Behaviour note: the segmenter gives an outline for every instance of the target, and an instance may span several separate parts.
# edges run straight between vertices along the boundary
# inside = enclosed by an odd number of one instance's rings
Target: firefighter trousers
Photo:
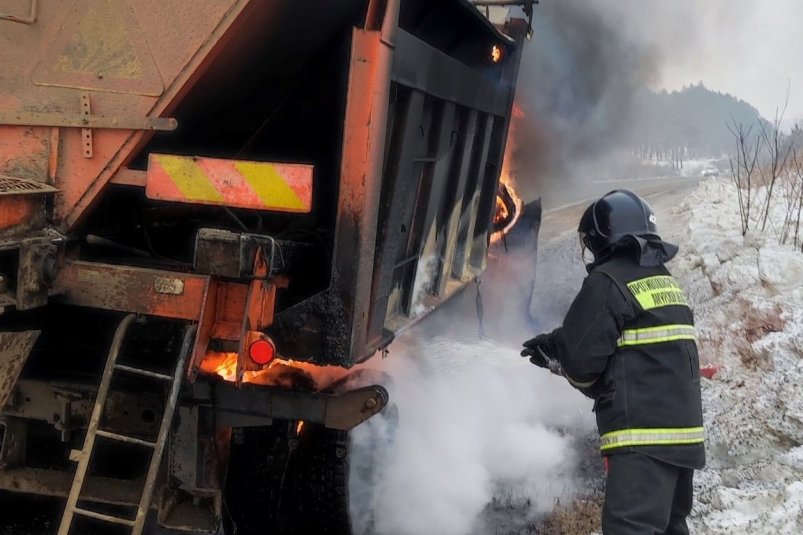
[[[693,469],[684,468],[665,463],[642,454],[628,452],[608,456],[608,470],[606,484],[605,501],[602,514],[603,535],[689,535],[686,519],[691,510],[693,501]]]

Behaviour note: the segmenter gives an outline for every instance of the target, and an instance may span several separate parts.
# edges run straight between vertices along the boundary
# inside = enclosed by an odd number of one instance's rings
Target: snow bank
[[[709,534],[803,534],[803,393],[803,254],[789,246],[778,245],[776,236],[753,233],[741,236],[736,190],[725,178],[703,181],[697,191],[674,211],[688,221],[685,242],[672,268],[687,292],[698,323],[701,364],[720,367],[713,379],[703,379],[703,401],[705,414],[708,467],[698,473],[696,482],[697,500],[692,520],[695,532]]]

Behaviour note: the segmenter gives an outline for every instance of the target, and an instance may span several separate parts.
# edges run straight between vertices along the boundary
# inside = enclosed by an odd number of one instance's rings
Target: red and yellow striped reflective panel
[[[310,213],[312,206],[313,166],[304,164],[287,164],[156,154],[150,154],[146,182],[146,196],[150,199],[275,211],[299,213]]]

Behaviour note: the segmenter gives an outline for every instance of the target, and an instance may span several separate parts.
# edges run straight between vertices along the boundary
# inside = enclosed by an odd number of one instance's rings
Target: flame
[[[312,363],[287,359],[276,358],[267,365],[257,370],[245,370],[243,376],[243,382],[250,383],[291,388],[302,385],[315,390],[320,390],[349,374],[349,370],[336,366],[319,366]],[[208,352],[201,363],[200,372],[212,375],[216,374],[228,381],[235,381],[237,368],[238,354],[234,352]]]
[[[527,116],[524,110],[518,102],[514,102],[512,110],[512,117],[513,121],[511,123],[511,135],[515,125],[515,121],[523,119]]]
[[[523,200],[516,192],[512,179],[507,172],[505,164],[503,167],[502,174],[500,178],[500,184],[496,199],[496,211],[493,218],[493,226],[496,230],[491,234],[491,243],[495,243],[499,241],[513,228],[521,214],[523,206]]]
[[[499,242],[513,227],[521,214],[523,206],[523,200],[516,192],[513,176],[510,167],[513,152],[516,146],[516,123],[525,118],[526,114],[523,109],[518,103],[514,102],[511,113],[511,119],[500,178],[500,186],[496,198],[496,211],[493,218],[493,225],[495,229],[491,236],[491,243]]]
[[[496,198],[496,211],[493,218],[493,222],[495,226],[500,224],[507,219],[510,215],[510,211],[502,196],[499,193]]]
[[[491,52],[491,58],[494,63],[498,63],[502,58],[503,54],[501,47],[497,45],[493,45]]]
[[[235,380],[238,353],[230,352],[208,352],[201,362],[200,371],[207,374],[215,374],[220,375],[224,380],[231,381]]]
[[[299,420],[297,423],[296,428],[296,435],[300,435],[301,432],[305,424],[303,420]]]

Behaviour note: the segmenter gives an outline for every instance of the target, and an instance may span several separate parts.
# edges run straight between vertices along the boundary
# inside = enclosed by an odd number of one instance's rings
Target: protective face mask
[[[585,234],[581,232],[579,236],[581,251],[581,257],[584,264],[587,265],[593,264],[595,261],[595,256],[593,252],[587,247],[586,243]]]

